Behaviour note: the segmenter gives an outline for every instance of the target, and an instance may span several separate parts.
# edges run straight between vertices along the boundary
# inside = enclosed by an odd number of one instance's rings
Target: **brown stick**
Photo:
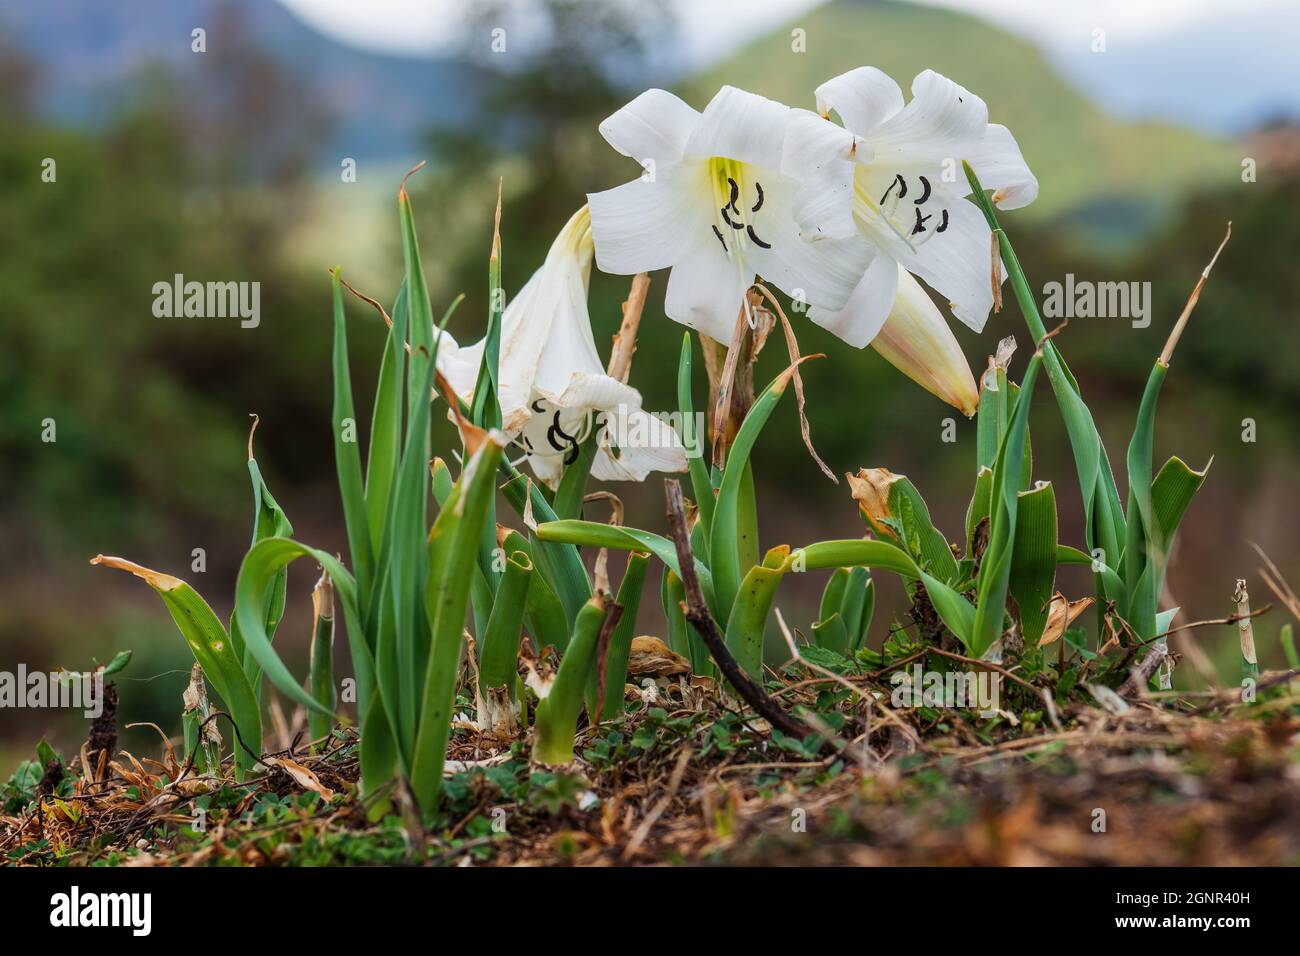
[[[1165,645],[1157,643],[1152,645],[1151,649],[1139,664],[1131,670],[1130,675],[1118,689],[1117,693],[1123,698],[1129,698],[1137,695],[1146,685],[1156,670],[1169,655]]]
[[[808,730],[780,708],[764,690],[748,676],[728,650],[725,641],[704,600],[694,564],[680,483],[675,479],[665,479],[667,513],[678,558],[686,599],[685,616],[703,640],[723,675],[741,697],[776,730],[795,739],[802,739]],[[832,746],[827,740],[823,746]]]
[[[649,274],[639,273],[633,280],[628,298],[623,304],[623,315],[620,329],[614,337],[612,350],[607,369],[607,375],[624,383],[628,382],[633,355],[636,350],[637,333],[648,294],[650,283]]]
[[[730,345],[727,351],[721,374],[719,378],[714,401],[712,455],[714,466],[722,467],[723,457],[731,439],[729,424],[732,396],[742,350],[745,349],[750,304],[746,301],[739,311]]]

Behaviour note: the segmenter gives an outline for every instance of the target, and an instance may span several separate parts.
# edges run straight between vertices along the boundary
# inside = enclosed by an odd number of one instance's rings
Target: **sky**
[[[1255,12],[1297,5],[1280,0],[995,0],[918,0],[929,5],[949,7],[979,15],[1053,46],[1066,46],[1081,34],[1088,35],[1097,26],[1139,37],[1165,36],[1189,25],[1216,19],[1227,7],[1235,18],[1250,18]],[[456,39],[457,12],[465,7],[468,0],[342,0],[280,0],[310,23],[346,42],[389,52],[424,53]],[[684,37],[694,55],[705,62],[819,4],[819,0],[673,0],[685,26]],[[719,22],[728,25],[726,30],[712,29]]]
[[[1111,112],[1124,117],[1165,119],[1219,132],[1233,132],[1277,111],[1300,115],[1300,56],[1300,0],[911,0],[963,11],[987,19],[1036,43],[1071,81]],[[458,19],[468,0],[280,0],[303,19],[341,41],[377,51],[414,55],[440,51],[457,37]],[[687,66],[703,66],[819,4],[819,0],[674,0],[680,16],[682,49],[674,51]],[[1107,56],[1097,56],[1092,48],[1095,29],[1106,32]]]

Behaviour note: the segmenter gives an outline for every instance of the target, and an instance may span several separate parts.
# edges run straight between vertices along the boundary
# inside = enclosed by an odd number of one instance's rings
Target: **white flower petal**
[[[782,172],[800,183],[793,205],[794,217],[806,240],[824,237],[843,238],[858,234],[852,213],[854,166],[859,151],[871,155],[868,146],[843,128],[808,111],[792,109],[787,116]]]
[[[860,349],[871,343],[884,325],[895,302],[899,279],[899,266],[891,257],[881,254],[875,256],[865,271],[844,308],[836,311],[813,307],[809,312],[810,319],[847,343]]]
[[[762,218],[755,223],[756,234],[772,247],[768,250],[756,245],[745,247],[746,265],[793,297],[807,304],[833,309],[842,307],[848,300],[871,258],[871,247],[855,235],[841,239],[827,238],[808,241],[801,237],[793,212],[795,182],[781,175],[768,179]]]
[[[552,311],[552,319],[543,341],[538,342],[535,334],[520,338],[536,348],[539,356],[533,381],[533,390],[555,401],[563,407],[592,407],[594,403],[584,398],[581,389],[575,390],[575,383],[594,377],[618,384],[604,375],[604,368],[595,345],[586,304],[586,284],[579,275],[565,276],[565,286]]]
[[[864,135],[904,108],[902,93],[895,80],[875,67],[859,67],[821,84],[816,91],[817,110],[824,115],[834,109],[849,130],[860,135]]]
[[[965,157],[975,171],[982,185],[994,191],[993,200],[1000,209],[1015,209],[1028,205],[1037,197],[1038,181],[1026,164],[1015,138],[1004,125],[989,123],[982,141],[974,153]]]
[[[502,411],[504,432],[517,433],[533,414],[531,404],[539,386],[557,394],[563,391],[575,371],[603,371],[591,334],[587,305],[587,286],[592,258],[592,239],[586,206],[575,213],[554,240],[545,261],[514,298],[507,303],[502,319],[498,373],[498,397]],[[467,398],[475,383],[484,348],[482,341],[439,357],[439,365],[457,393]]]
[[[917,246],[915,252],[904,252],[899,255],[900,262],[910,271],[921,278],[949,301],[955,317],[978,333],[983,329],[993,302],[990,280],[991,260],[991,232],[983,215],[974,204],[963,198],[954,198],[944,204],[949,213],[949,225],[943,233],[936,234]]]
[[[655,181],[637,180],[609,190],[588,195],[597,264],[602,271],[611,274],[627,275],[670,267],[681,259],[695,239],[708,231],[708,197],[703,169],[692,163],[692,167],[666,167],[657,169]]]
[[[674,428],[641,410],[641,396],[635,389],[604,374],[577,373],[559,397],[537,393],[532,404],[536,413],[522,431],[520,440],[529,451],[529,463],[537,477],[552,486],[560,479],[567,458],[572,458],[598,420],[603,428],[592,468],[592,476],[600,480],[644,480],[649,471],[680,471],[686,468],[685,450]]]
[[[754,278],[754,268],[728,258],[715,237],[706,233],[671,270],[666,293],[664,309],[669,318],[697,330],[723,344],[729,344],[744,301],[744,295]]]
[[[530,453],[527,457],[528,464],[535,477],[553,491],[558,485],[563,473],[565,457],[564,453],[552,452],[548,448],[545,453]]]
[[[596,372],[575,372],[562,392],[551,399],[563,409],[613,411],[620,409],[641,408],[641,396],[637,390],[597,370]]]
[[[592,476],[603,481],[644,481],[650,472],[670,473],[687,471],[687,460],[683,449],[642,448],[642,447],[619,448],[617,452],[601,447],[593,461]]]
[[[605,429],[601,436],[601,446],[593,462],[592,475],[601,480],[620,480],[643,481],[649,472],[681,472],[687,468],[685,449],[677,432],[670,424],[642,410],[637,406],[620,406],[605,418]]]
[[[871,142],[875,150],[875,162],[887,166],[895,165],[906,166],[941,164],[947,159],[958,163],[976,151],[983,140],[988,121],[987,107],[983,100],[953,81],[927,69],[916,77],[912,86],[913,98],[902,110],[884,122],[872,133]]]
[[[498,399],[503,413],[503,431],[515,432],[531,414],[529,405],[533,392],[538,365],[542,358],[557,306],[556,275],[547,276],[545,264],[529,280],[512,301],[508,303],[503,313],[498,368]]]
[[[459,347],[450,333],[443,331],[439,340],[436,361],[437,367],[457,394],[468,401],[472,394],[485,345],[483,340],[464,347]]]
[[[688,139],[684,152],[687,156],[699,158],[723,157],[754,165],[766,170],[776,171],[780,169],[783,145],[785,116],[789,108],[767,98],[725,85],[711,100]]]
[[[700,117],[699,113],[676,96],[661,89],[649,89],[603,121],[598,128],[602,135],[617,151],[646,166],[646,160],[653,160],[657,166],[679,160],[692,130]]]

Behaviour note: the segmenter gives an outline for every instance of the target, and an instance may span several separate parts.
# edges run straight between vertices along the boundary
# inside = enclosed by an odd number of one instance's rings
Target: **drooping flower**
[[[862,348],[877,336],[892,311],[902,267],[949,300],[954,316],[976,331],[982,330],[992,305],[990,230],[979,209],[965,198],[970,190],[960,163],[969,162],[1002,208],[1019,208],[1037,197],[1037,181],[1025,163],[1017,143],[1005,126],[989,123],[985,101],[948,79],[928,69],[913,80],[911,101],[905,105],[898,84],[878,69],[862,66],[817,87],[817,112],[790,110],[782,170],[801,181],[793,206],[802,234],[813,246],[856,238],[869,259],[845,308],[811,308],[809,317],[851,344]],[[844,126],[829,120],[832,109]]]
[[[895,300],[880,330],[870,344],[885,359],[925,389],[970,417],[976,413],[979,397],[978,388],[967,360],[952,332],[929,296],[916,280],[900,264],[897,268],[897,283]]]
[[[729,343],[748,288],[758,274],[799,301],[829,309],[842,308],[870,260],[870,248],[852,239],[812,243],[801,240],[793,212],[798,183],[781,169],[789,107],[729,86],[722,88],[701,114],[670,93],[656,89],[645,92],[601,123],[600,132],[617,151],[638,161],[646,171],[639,179],[588,197],[599,269],[608,273],[627,274],[671,268],[664,309],[668,316],[723,343]]]
[[[502,316],[497,392],[502,412],[502,429],[523,447],[535,476],[550,485],[557,483],[565,466],[576,460],[581,443],[598,427],[599,448],[592,465],[592,475],[601,480],[643,480],[650,471],[685,471],[685,452],[677,432],[642,409],[640,392],[604,372],[594,341],[586,302],[593,252],[590,216],[585,206],[573,215],[554,241],[543,264],[507,306]],[[456,392],[466,400],[472,395],[485,346],[483,341],[461,348],[445,332],[438,351],[438,367]],[[634,439],[619,445],[617,440],[630,435]]]

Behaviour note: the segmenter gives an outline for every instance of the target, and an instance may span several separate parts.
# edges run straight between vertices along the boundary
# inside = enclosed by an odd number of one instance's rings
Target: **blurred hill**
[[[722,84],[732,84],[796,106],[812,107],[815,86],[834,75],[867,63],[880,67],[908,91],[912,77],[926,68],[938,68],[987,100],[993,120],[1009,124],[1042,185],[1038,201],[1017,214],[1021,220],[1052,227],[1064,245],[1091,255],[1125,256],[1170,221],[1180,203],[1196,192],[1239,183],[1241,147],[1173,124],[1116,120],[1069,82],[1036,46],[986,22],[950,10],[887,0],[834,0],[767,34],[696,76],[678,80],[662,75],[651,82],[672,88],[700,110]],[[510,75],[494,72],[493,58],[468,62],[479,71],[479,101],[492,106],[469,118],[430,119],[437,136],[423,153],[449,168],[449,175],[430,191],[438,209],[428,222],[457,223],[445,236],[474,236],[469,247],[443,251],[462,265],[438,291],[447,294],[478,287],[457,285],[459,277],[481,267],[482,209],[495,191],[495,176],[505,174],[507,195],[523,196],[527,223],[548,219],[537,210],[551,198],[614,184],[626,178],[627,163],[607,149],[594,132],[599,120],[637,92],[623,89],[614,97],[602,82],[566,83],[562,75],[596,57],[573,48],[556,50]],[[357,203],[356,189],[346,200],[318,204],[301,226],[297,249],[312,260],[348,261],[378,287],[391,287],[397,276],[382,263],[396,261],[389,249],[379,256],[373,239],[389,231],[388,185],[399,175],[394,164],[381,190],[371,172],[375,202]],[[518,129],[521,121],[548,127],[532,144],[527,133],[502,143],[498,128]],[[792,29],[804,29],[807,53],[792,52]],[[506,15],[488,3],[477,20],[496,22]],[[524,238],[539,260],[548,239]],[[443,199],[450,180],[468,204]],[[536,160],[559,149],[564,155],[539,165]],[[671,30],[646,41],[663,45]],[[323,191],[337,197],[333,183],[324,182]]]
[[[102,123],[118,108],[121,91],[142,68],[158,64],[183,73],[203,68],[202,57],[216,54],[214,28],[237,18],[279,69],[295,75],[318,103],[328,105],[337,118],[327,165],[338,166],[332,152],[356,158],[409,156],[417,151],[427,125],[462,122],[475,107],[476,69],[454,59],[379,55],[349,47],[319,33],[275,0],[64,0],[7,0],[0,8],[0,32],[34,61],[42,77],[38,108],[50,117],[76,123]],[[208,54],[191,53],[191,31],[200,26],[208,31]]]
[[[910,98],[910,79],[926,68],[938,69],[988,102],[991,121],[1008,124],[1041,183],[1039,199],[1022,213],[1029,220],[1058,219],[1093,238],[1118,239],[1155,224],[1180,196],[1207,185],[1237,180],[1241,153],[1229,143],[1169,124],[1123,122],[1112,118],[1067,82],[1034,45],[985,22],[953,11],[886,0],[835,0],[752,43],[683,86],[686,98],[700,109],[722,83],[738,86],[797,107],[814,108],[814,88],[826,79],[867,63],[891,75]],[[806,30],[806,53],[792,52],[792,29]]]

